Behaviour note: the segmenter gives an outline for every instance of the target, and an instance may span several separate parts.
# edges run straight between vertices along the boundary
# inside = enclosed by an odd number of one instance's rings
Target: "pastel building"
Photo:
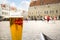
[[[60,16],[60,0],[37,0],[35,1],[31,1],[30,6],[28,12],[28,18],[33,19],[42,19],[43,18],[44,20],[45,16],[50,16],[52,19],[56,16],[59,20]]]
[[[2,16],[6,18],[8,18],[14,16],[18,16],[22,15],[22,10],[15,7],[16,6],[11,6],[7,4],[0,4],[0,10],[1,14],[0,12],[1,15],[0,16]]]

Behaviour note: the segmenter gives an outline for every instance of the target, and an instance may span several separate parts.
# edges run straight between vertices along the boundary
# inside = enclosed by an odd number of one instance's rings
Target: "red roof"
[[[38,1],[33,1],[30,3],[30,7],[33,6],[42,5],[49,4],[60,3],[60,0],[36,0]]]

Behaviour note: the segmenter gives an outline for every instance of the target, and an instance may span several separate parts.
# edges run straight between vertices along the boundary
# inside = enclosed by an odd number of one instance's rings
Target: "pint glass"
[[[10,21],[10,28],[11,32],[12,40],[22,40],[22,35],[23,23],[23,17],[14,17],[12,18],[11,16]]]

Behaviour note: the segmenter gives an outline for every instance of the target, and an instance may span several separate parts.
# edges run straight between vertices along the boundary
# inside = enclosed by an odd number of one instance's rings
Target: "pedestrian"
[[[47,22],[49,22],[50,18],[50,16],[47,16]]]

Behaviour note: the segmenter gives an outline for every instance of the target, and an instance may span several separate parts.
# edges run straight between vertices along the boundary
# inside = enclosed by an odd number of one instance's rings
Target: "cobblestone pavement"
[[[23,31],[22,40],[40,40],[41,38],[41,33],[45,34],[49,39],[50,37],[50,40],[60,40],[60,21],[59,20],[57,21],[48,21],[50,22],[44,21],[24,21],[23,26]],[[9,27],[9,22],[4,21],[4,22],[1,23],[0,21],[0,40],[11,40],[10,28]]]

